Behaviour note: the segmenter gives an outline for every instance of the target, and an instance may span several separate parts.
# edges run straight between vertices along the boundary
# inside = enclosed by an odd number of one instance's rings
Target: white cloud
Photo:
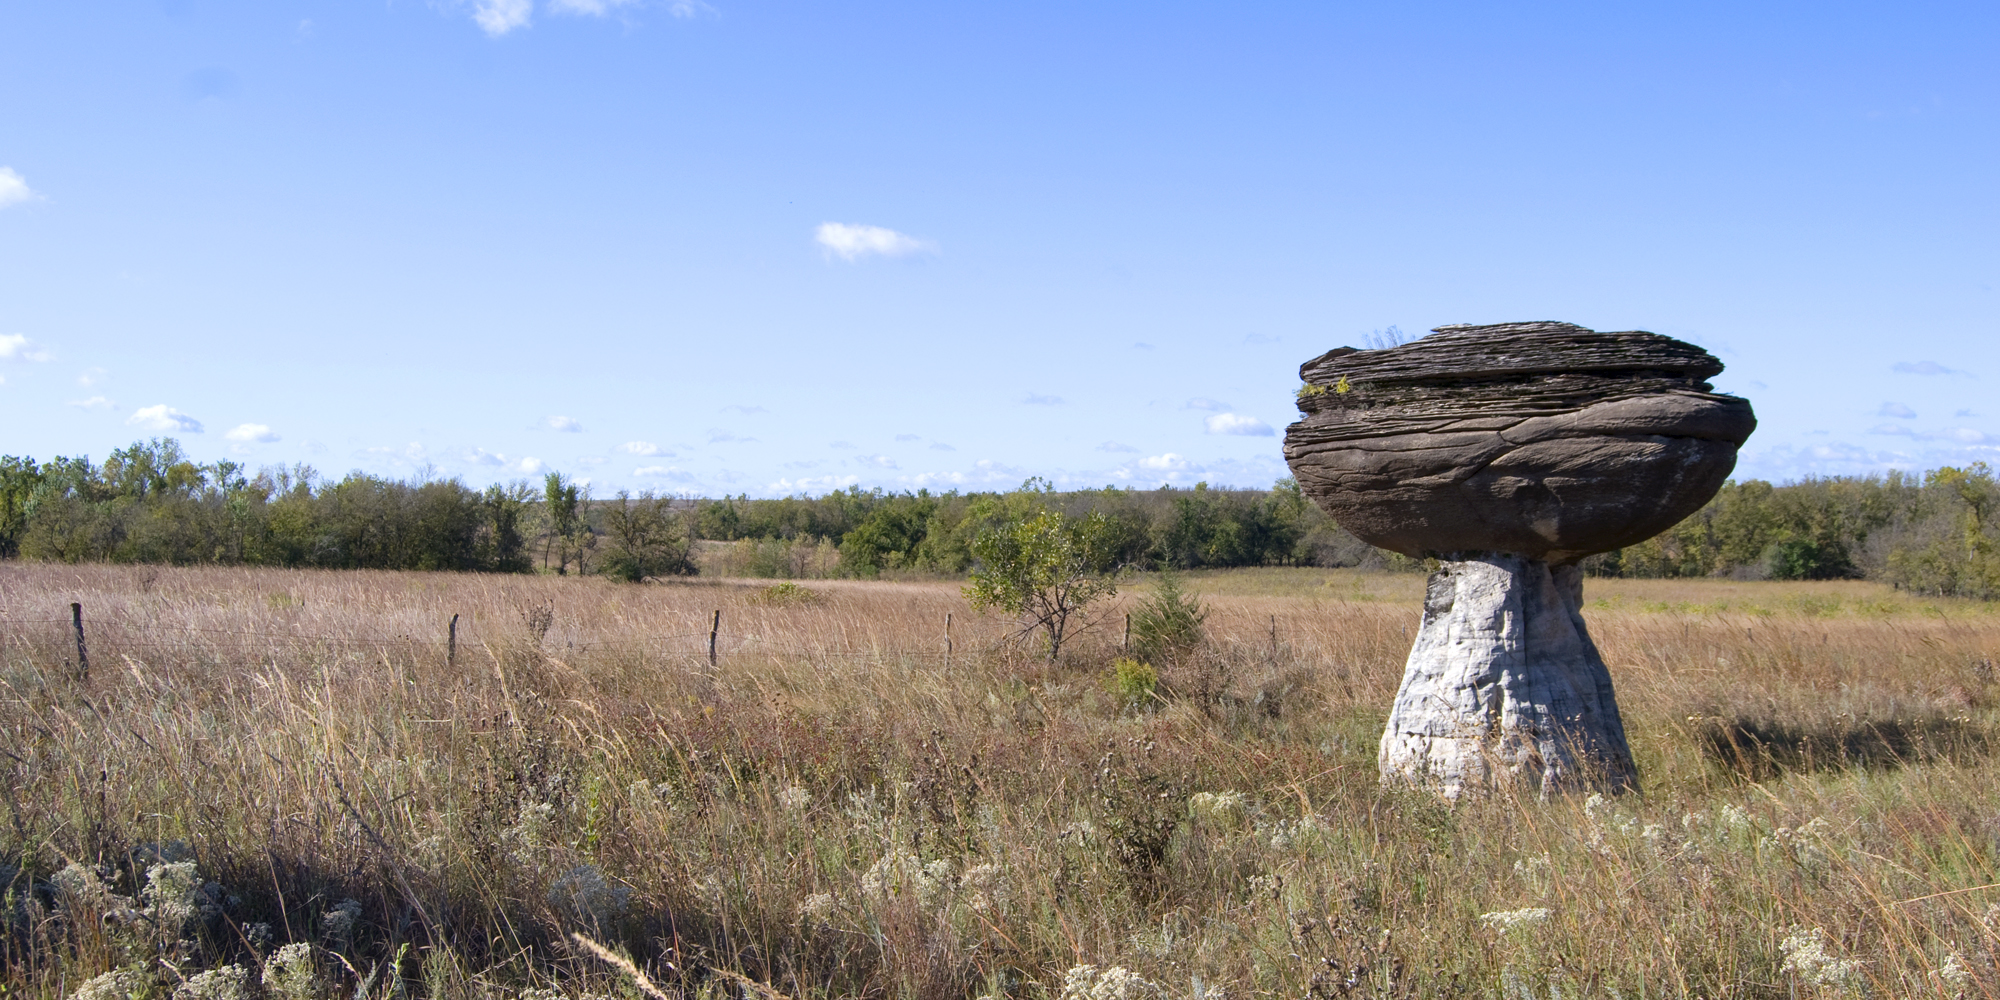
[[[1250,436],[1272,436],[1275,432],[1271,427],[1260,420],[1247,415],[1226,412],[1215,414],[1205,419],[1208,434],[1216,434]]]
[[[559,432],[572,433],[582,432],[583,428],[580,422],[568,416],[549,416],[546,421],[546,427]]]
[[[1907,405],[1897,402],[1883,402],[1878,410],[1878,416],[1906,419],[1913,419],[1918,415]]]
[[[752,443],[758,440],[753,437],[742,437],[726,431],[716,429],[712,429],[707,443]]]
[[[413,441],[401,448],[387,446],[366,448],[360,454],[370,456],[379,456],[388,458],[393,461],[414,463],[425,462],[428,456],[427,449],[419,442]]]
[[[899,442],[913,442],[921,440],[921,436],[916,434],[904,433],[895,436],[895,440]]]
[[[923,473],[910,477],[905,477],[905,481],[917,486],[922,487],[933,485],[958,485],[966,482],[966,478],[962,473],[951,472],[947,473]]]
[[[161,404],[138,409],[126,420],[127,424],[158,432],[203,433],[203,426],[198,420],[167,405]]]
[[[0,208],[4,208],[33,199],[38,196],[31,190],[22,176],[10,168],[0,165]]]
[[[897,463],[891,458],[885,455],[866,456],[861,460],[879,467],[889,469],[894,469],[898,468]]]
[[[1992,436],[1971,428],[1955,428],[1948,432],[1951,438],[1962,443],[1971,444],[1979,444],[1994,440]]]
[[[87,388],[103,381],[106,371],[100,367],[94,367],[84,371],[77,377],[76,381],[79,386]]]
[[[1227,411],[1233,408],[1229,403],[1205,397],[1196,397],[1190,399],[1183,404],[1183,409],[1187,409],[1214,412]]]
[[[552,13],[582,16],[605,17],[623,7],[640,5],[641,0],[552,0],[548,7]],[[678,18],[691,18],[714,9],[699,0],[670,0],[666,5],[671,15]]]
[[[66,405],[88,410],[115,408],[116,403],[104,396],[98,395],[86,399],[69,401]]]
[[[480,448],[474,448],[463,457],[465,461],[476,465],[491,466],[499,466],[507,464],[507,460],[504,454],[488,452]]]
[[[1113,453],[1137,453],[1139,449],[1130,445],[1111,441],[1107,441],[1097,446],[1095,450]]]
[[[931,450],[950,451],[956,451],[955,447],[947,443],[941,442],[933,442],[928,446]]]
[[[1969,373],[1944,366],[1936,362],[1928,360],[1914,363],[1908,362],[1899,362],[1892,366],[1893,371],[1898,373],[1928,376],[1943,375],[1969,375]]]
[[[36,362],[47,362],[52,357],[46,349],[40,347],[24,335],[18,334],[0,335],[0,359]]]
[[[552,12],[566,14],[603,17],[616,8],[633,4],[637,0],[552,0],[548,7]]]
[[[1053,395],[1036,393],[1028,393],[1021,402],[1031,405],[1059,405],[1065,402],[1062,397]]]
[[[1915,436],[1915,432],[1910,428],[1904,425],[1886,423],[1878,425],[1870,430],[1870,434],[1887,435]]]
[[[594,467],[606,464],[609,460],[601,456],[585,456],[575,460],[577,464],[589,467]]]
[[[665,456],[672,457],[671,453],[664,451],[661,447],[654,443],[642,441],[631,441],[619,446],[618,450],[632,455],[644,457]]]
[[[532,457],[525,457],[513,466],[515,470],[525,474],[534,474],[542,472],[544,468],[544,464],[540,459]]]
[[[475,0],[473,19],[490,37],[499,37],[529,23],[532,8],[531,0]]]
[[[694,476],[690,473],[676,467],[661,465],[654,465],[635,468],[632,473],[636,476],[665,479],[676,482],[689,483],[694,482]]]
[[[226,432],[224,436],[227,440],[243,443],[270,443],[280,440],[280,436],[272,431],[270,427],[260,424],[244,423]]]
[[[770,484],[769,489],[788,493],[835,490],[857,483],[860,477],[853,475],[840,476],[831,475],[822,477],[809,477],[796,480],[780,479]]]
[[[1168,452],[1161,455],[1148,457],[1140,459],[1138,463],[1142,468],[1164,471],[1175,471],[1187,469],[1190,463],[1184,457],[1172,452]]]
[[[830,252],[851,262],[867,255],[894,257],[917,252],[936,252],[934,244],[883,227],[826,222],[815,230],[815,240]]]

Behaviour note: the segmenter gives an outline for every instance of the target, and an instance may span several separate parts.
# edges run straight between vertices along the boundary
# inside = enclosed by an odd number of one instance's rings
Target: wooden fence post
[[[448,668],[455,668],[456,652],[456,628],[460,615],[454,612],[450,621],[448,629]]]
[[[717,609],[714,613],[708,648],[708,656],[711,667],[717,666],[717,640],[721,615],[721,611]]]
[[[1131,616],[1128,612],[1124,617],[1124,630],[1123,637],[1121,641],[1121,652],[1129,651],[1130,636],[1131,628]]]
[[[78,662],[78,676],[79,680],[87,679],[89,668],[82,615],[82,608],[80,602],[72,602],[72,618],[76,641]]]
[[[944,663],[945,669],[949,671],[951,657],[953,650],[953,641],[951,632],[953,617],[952,613],[948,612],[946,617],[945,628],[945,652]]]

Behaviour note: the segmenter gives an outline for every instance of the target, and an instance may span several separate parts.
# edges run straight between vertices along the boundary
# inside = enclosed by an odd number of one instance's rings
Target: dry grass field
[[[1995,997],[2000,936],[2000,613],[1990,606],[1915,599],[1869,584],[1589,581],[1587,617],[1618,683],[1644,791],[1620,799],[1440,801],[1377,785],[1374,748],[1417,620],[1422,578],[1296,569],[1189,576],[1211,608],[1207,643],[1136,701],[1111,678],[1128,590],[1056,666],[1004,644],[1002,623],[974,615],[948,582],[690,582],[634,586],[574,578],[0,564],[0,763],[8,796],[0,828],[5,996],[358,997],[639,996],[1249,1000],[1255,997]],[[70,602],[83,605],[90,670],[79,671]]]

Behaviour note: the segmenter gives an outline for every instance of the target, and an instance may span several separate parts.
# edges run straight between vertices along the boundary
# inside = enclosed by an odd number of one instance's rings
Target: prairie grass
[[[1875,585],[1592,580],[1585,614],[1617,680],[1643,788],[1618,800],[1500,797],[1454,805],[1377,784],[1375,744],[1418,618],[1421,576],[1264,569],[1185,576],[1207,604],[1206,643],[1156,670],[1142,699],[1115,672],[1130,587],[1057,665],[1001,641],[1007,625],[971,614],[952,583],[700,580],[640,586],[577,578],[0,564],[0,763],[8,795],[0,832],[6,996],[639,996],[639,976],[661,996],[812,998],[1628,997],[1995,996],[2000,909],[1999,616],[1991,606],[1911,598]],[[68,609],[83,604],[90,671],[81,676]]]

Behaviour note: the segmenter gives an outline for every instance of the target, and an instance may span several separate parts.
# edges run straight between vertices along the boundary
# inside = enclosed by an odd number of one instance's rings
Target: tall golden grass
[[[631,587],[588,578],[0,565],[0,759],[9,792],[0,855],[9,884],[4,987],[9,995],[68,996],[107,971],[162,996],[207,967],[260,964],[288,941],[312,944],[312,991],[325,996],[633,995],[635,975],[671,995],[776,998],[1413,996],[1993,996],[2000,916],[2000,701],[2000,618],[1990,606],[1919,600],[1870,585],[1590,581],[1586,616],[1618,682],[1643,791],[1614,801],[1503,796],[1453,805],[1377,783],[1374,746],[1417,621],[1422,578],[1302,569],[1190,575],[1209,607],[1208,641],[1135,702],[1110,679],[1131,587],[1057,666],[1006,643],[1007,623],[973,615],[950,583],[692,581]],[[65,866],[96,867],[112,893],[139,900],[152,864],[184,853],[212,883],[203,917],[172,933],[138,930],[129,906],[58,887]],[[80,677],[68,611],[83,604],[90,670]]]

